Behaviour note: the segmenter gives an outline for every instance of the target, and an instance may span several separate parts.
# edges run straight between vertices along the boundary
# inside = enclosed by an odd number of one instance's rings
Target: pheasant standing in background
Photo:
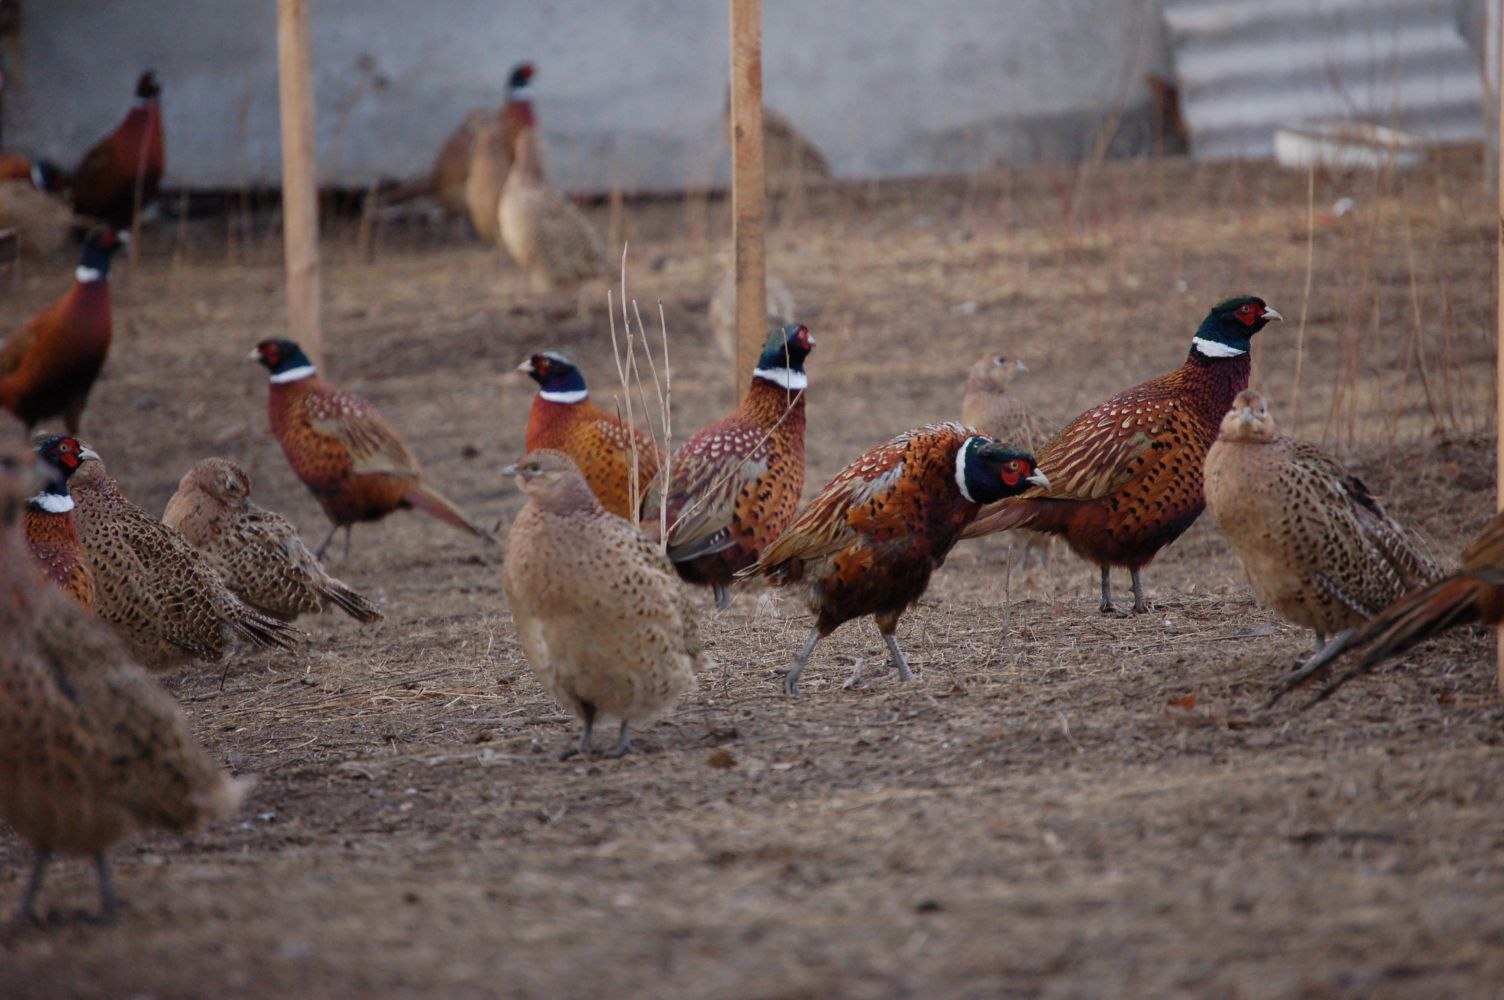
[[[12,232],[18,253],[44,258],[53,256],[69,245],[74,221],[71,207],[61,195],[67,180],[54,165],[44,160],[32,161],[16,155],[0,153],[0,229]]]
[[[114,843],[139,828],[185,831],[205,820],[229,818],[239,806],[250,782],[227,776],[197,744],[179,706],[136,663],[109,628],[44,582],[28,554],[18,523],[24,498],[33,490],[35,456],[18,445],[0,444],[0,636],[0,809],[0,815],[35,851],[36,861],[16,914],[17,921],[41,923],[35,906],[46,866],[56,853],[94,856],[102,906],[94,921],[112,920],[117,908],[106,852]]]
[[[129,239],[125,233],[98,227],[86,238],[72,288],[49,307],[37,314],[0,347],[0,405],[21,419],[29,430],[44,419],[62,414],[68,433],[76,433],[91,389],[105,361],[111,341],[112,323],[108,276],[112,254]]]
[[[67,188],[67,178],[55,164],[45,159],[31,159],[17,154],[0,152],[0,182],[22,181],[28,183],[37,190],[61,194]]]
[[[1421,589],[1410,592],[1382,610],[1364,624],[1340,632],[1299,669],[1285,677],[1265,708],[1314,676],[1326,672],[1334,661],[1350,650],[1363,649],[1362,657],[1318,694],[1316,701],[1324,700],[1350,680],[1373,670],[1377,665],[1404,652],[1419,643],[1459,625],[1478,624],[1497,627],[1504,618],[1504,511],[1496,515],[1464,551],[1460,570]]]
[[[1114,612],[1108,571],[1114,565],[1130,569],[1137,613],[1147,612],[1140,570],[1193,523],[1205,506],[1202,475],[1204,459],[1235,396],[1248,385],[1250,338],[1280,314],[1255,296],[1228,299],[1214,306],[1195,333],[1187,360],[1177,369],[1118,394],[1072,421],[1038,453],[1039,466],[1052,484],[987,507],[962,536],[975,537],[1000,530],[1026,528],[1062,536],[1077,555],[1101,567],[1102,613]]]
[[[589,399],[585,381],[575,365],[558,351],[535,354],[518,366],[541,386],[531,406],[525,441],[527,452],[550,448],[565,453],[575,462],[605,510],[633,521],[649,482],[657,475],[661,462],[660,450],[647,433],[626,423],[624,419],[597,406]],[[633,479],[634,444],[636,450],[637,474],[635,491]]]
[[[1261,394],[1247,389],[1237,396],[1205,461],[1206,507],[1240,558],[1256,597],[1289,621],[1314,630],[1319,651],[1327,634],[1360,625],[1403,594],[1440,578],[1444,572],[1419,547],[1414,537],[1386,513],[1363,483],[1317,446],[1279,435]]]
[[[313,493],[331,522],[331,529],[314,553],[320,559],[338,527],[346,527],[346,547],[354,522],[379,520],[396,510],[413,508],[495,545],[495,539],[424,481],[422,470],[406,444],[378,410],[363,398],[325,382],[297,344],[285,339],[262,340],[249,355],[270,371],[269,412],[271,428],[295,473]]]
[[[607,756],[618,757],[630,750],[629,724],[638,724],[672,707],[681,695],[695,687],[696,673],[712,665],[699,640],[693,605],[664,554],[629,521],[607,514],[568,455],[548,449],[529,453],[503,473],[516,476],[528,500],[511,526],[502,576],[521,646],[539,681],[564,706],[581,719],[583,726],[578,747],[562,755],[590,754],[592,728],[599,715],[620,719],[619,740]]]
[[[707,317],[713,338],[725,357],[732,360],[736,358],[735,279],[734,269],[727,267],[707,307]],[[765,280],[766,291],[765,300],[766,321],[769,327],[780,327],[795,322],[795,303],[791,292],[785,283],[776,275],[768,273]]]
[[[792,519],[803,487],[806,375],[803,364],[816,343],[805,326],[791,325],[772,331],[757,364],[748,392],[733,413],[701,430],[675,451],[670,463],[671,481],[665,491],[660,477],[651,484],[643,506],[642,524],[656,538],[662,508],[667,506],[667,553],[686,582],[712,586],[717,610],[730,605],[730,585],[736,572],[754,563],[762,550],[783,532]]]
[[[75,524],[96,583],[95,611],[124,639],[138,657],[149,666],[166,668],[196,657],[213,661],[222,660],[241,639],[259,646],[291,649],[302,632],[245,604],[224,586],[214,568],[176,531],[160,522],[124,497],[97,454],[70,437],[53,436],[40,443],[38,452],[47,463],[66,477],[75,502]]]
[[[999,355],[989,355],[975,362],[969,371],[961,407],[961,422],[993,440],[1035,453],[1043,448],[1056,429],[1035,415],[1011,387],[1018,375],[1029,370],[1023,361]],[[1042,565],[1047,563],[1052,539],[1050,535],[1025,530],[1020,532],[1025,544],[1022,563],[1026,568],[1033,560]]]
[[[133,221],[138,202],[144,208],[156,199],[165,167],[164,137],[159,100],[161,89],[154,72],[148,70],[138,78],[135,104],[118,126],[86,152],[73,173],[71,183],[74,211],[80,215],[101,219],[117,228],[129,228]]]
[[[542,162],[539,136],[530,98],[522,97],[511,102],[521,126],[515,141],[512,165],[501,191],[498,207],[498,223],[502,244],[528,275],[536,289],[550,291],[568,291],[607,273],[604,244],[576,206],[547,183]]]
[[[328,574],[309,551],[291,523],[281,515],[252,503],[250,477],[237,463],[221,458],[208,458],[195,465],[183,478],[166,508],[162,522],[177,530],[215,566],[227,587],[249,605],[284,621],[294,621],[300,614],[325,612],[336,606],[361,622],[377,622],[384,617],[367,599]]]
[[[510,157],[505,147],[499,123],[487,115],[477,123],[465,185],[464,197],[467,217],[478,235],[488,243],[497,244],[500,238],[498,211],[501,190],[510,167]]]
[[[807,584],[807,605],[817,620],[785,676],[784,691],[798,694],[798,680],[818,641],[849,620],[872,614],[902,681],[913,677],[895,634],[900,616],[926,592],[930,579],[982,505],[1049,482],[1028,454],[982,437],[958,423],[943,423],[910,430],[867,452],[838,473],[743,575],[764,575],[778,585]]]
[[[44,575],[71,597],[86,610],[94,610],[96,584],[73,519],[74,502],[68,490],[66,475],[47,464],[50,474],[40,491],[28,498],[23,519],[23,533],[32,556]]]

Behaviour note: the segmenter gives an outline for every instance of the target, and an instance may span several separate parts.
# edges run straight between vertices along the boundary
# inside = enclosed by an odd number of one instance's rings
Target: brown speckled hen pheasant
[[[1362,625],[1340,632],[1298,670],[1286,676],[1269,701],[1270,705],[1294,688],[1327,671],[1337,659],[1350,650],[1363,649],[1358,661],[1325,687],[1314,701],[1324,700],[1350,680],[1373,670],[1377,665],[1408,650],[1416,644],[1457,626],[1476,623],[1497,627],[1504,619],[1504,511],[1496,515],[1470,544],[1463,554],[1461,570],[1400,598]]]
[[[205,820],[229,817],[237,809],[249,783],[225,775],[197,744],[178,705],[131,658],[123,643],[108,627],[42,580],[28,554],[18,524],[24,499],[32,489],[36,457],[18,445],[0,444],[0,637],[0,814],[35,851],[36,861],[17,911],[17,920],[40,922],[35,905],[47,864],[56,853],[90,855],[95,859],[102,901],[96,920],[111,920],[117,908],[105,851],[136,829],[185,830]]]
[[[712,586],[718,610],[730,604],[730,585],[736,572],[754,563],[764,547],[781,534],[792,519],[803,487],[806,375],[803,364],[815,343],[806,326],[789,325],[770,333],[746,395],[733,413],[699,431],[675,452],[670,463],[671,482],[665,492],[661,476],[651,484],[642,511],[642,525],[655,538],[667,495],[667,553],[686,582]]]
[[[1330,633],[1360,625],[1400,596],[1443,575],[1443,571],[1422,551],[1413,535],[1390,517],[1361,481],[1318,447],[1279,434],[1262,395],[1247,389],[1237,396],[1205,461],[1207,509],[1238,554],[1257,599],[1294,623],[1314,630],[1318,650]]]
[[[966,538],[1012,528],[1026,528],[1062,536],[1076,554],[1100,567],[1103,614],[1113,612],[1109,568],[1118,565],[1130,569],[1137,613],[1146,612],[1140,570],[1193,523],[1205,506],[1202,477],[1204,458],[1234,397],[1248,385],[1250,338],[1281,315],[1255,296],[1243,296],[1222,301],[1210,311],[1194,335],[1187,360],[1177,369],[1120,393],[1071,421],[1037,456],[1052,485],[988,507],[965,532]]]
[[[523,651],[544,688],[583,721],[579,746],[564,753],[591,753],[591,728],[600,715],[620,719],[619,740],[607,756],[622,756],[630,747],[629,727],[671,708],[681,695],[694,687],[696,672],[711,665],[698,637],[693,604],[666,557],[634,524],[605,512],[569,456],[547,449],[529,453],[503,472],[516,476],[528,499],[510,529],[502,579]]]
[[[658,471],[661,460],[659,449],[646,432],[627,424],[624,419],[592,403],[582,374],[566,356],[555,351],[533,355],[518,367],[540,385],[531,407],[525,442],[526,450],[553,449],[567,454],[576,463],[602,505],[612,513],[632,520],[647,486]],[[634,448],[637,467],[634,480]]]
[[[0,347],[0,406],[16,415],[29,429],[42,420],[62,414],[68,433],[76,433],[88,396],[108,354],[113,329],[108,277],[112,255],[127,241],[126,233],[100,228],[87,235],[71,289],[46,309],[37,314]]]
[[[251,479],[238,464],[223,458],[204,459],[183,476],[163,515],[163,523],[177,530],[215,565],[226,585],[246,603],[283,621],[293,621],[301,614],[321,613],[337,607],[358,620],[367,623],[381,620],[382,614],[364,597],[327,573],[308,549],[292,524],[285,518],[250,501]]]
[[[29,550],[45,576],[87,610],[93,611],[96,585],[73,520],[74,501],[68,491],[66,475],[48,464],[51,474],[43,487],[27,500],[23,523],[23,531]]]
[[[331,529],[314,553],[320,559],[337,529],[345,526],[347,548],[353,523],[378,520],[399,509],[414,508],[494,545],[496,541],[444,496],[427,484],[416,458],[382,413],[363,398],[325,382],[297,344],[284,338],[261,341],[249,356],[270,371],[269,410],[270,426],[293,470],[315,496],[331,522]]]
[[[985,503],[1049,484],[1028,454],[982,437],[960,424],[948,423],[913,429],[869,451],[841,471],[809,504],[745,574],[762,574],[779,584],[806,583],[808,605],[817,620],[784,679],[785,692],[796,695],[799,677],[818,641],[849,620],[872,614],[902,680],[913,678],[894,634],[901,615],[918,600],[962,532]]]
[[[95,611],[123,637],[139,659],[153,667],[169,667],[193,658],[220,661],[242,640],[260,646],[290,649],[302,635],[298,630],[247,605],[224,586],[214,568],[178,532],[155,519],[125,497],[96,454],[71,437],[47,438],[37,449],[45,461],[69,477],[69,489],[75,500],[75,523],[96,582]]]

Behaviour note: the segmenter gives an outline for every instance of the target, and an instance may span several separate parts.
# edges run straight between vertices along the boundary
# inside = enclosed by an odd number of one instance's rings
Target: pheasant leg
[[[1101,594],[1100,613],[1105,614],[1112,614],[1117,611],[1112,600],[1109,567],[1101,566]]]
[[[1146,613],[1151,609],[1144,596],[1140,571],[1134,568],[1131,572],[1132,589],[1135,600],[1133,612],[1137,614]]]
[[[322,561],[325,553],[335,534],[338,530],[339,526],[336,524],[331,526],[329,531],[321,542],[314,551],[315,558]]]
[[[595,710],[594,706],[589,703],[585,703],[582,710],[583,724],[580,737],[577,745],[565,749],[559,754],[557,759],[561,761],[569,759],[577,755],[589,757],[592,753],[591,740]]]
[[[80,918],[88,923],[101,924],[108,924],[113,922],[117,916],[118,904],[108,859],[102,850],[94,855],[100,896],[100,912],[96,915],[84,915]]]
[[[889,649],[890,661],[898,671],[901,680],[907,682],[913,680],[913,676],[905,656],[899,647],[895,635],[891,632],[884,632],[883,637]]]
[[[719,611],[724,610],[731,602],[731,595],[729,586],[717,583],[713,585],[713,591],[716,609]]]
[[[51,858],[51,851],[38,850],[35,855],[34,863],[26,890],[13,918],[14,924],[29,924],[36,925],[41,923],[35,909],[35,902],[43,881],[45,870]]]
[[[792,696],[799,694],[798,680],[810,657],[820,637],[819,628],[812,628],[800,650],[796,653],[794,663],[785,674],[783,684],[784,694]]]
[[[631,749],[628,721],[623,720],[620,729],[618,743],[610,750],[605,752],[604,756],[609,758],[618,759],[626,755]]]

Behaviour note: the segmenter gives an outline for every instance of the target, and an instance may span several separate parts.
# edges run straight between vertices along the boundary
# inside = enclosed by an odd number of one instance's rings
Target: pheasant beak
[[[1036,469],[1034,473],[1026,477],[1026,481],[1040,488],[1048,489],[1051,485],[1049,479],[1042,470]]]
[[[91,460],[101,461],[100,455],[87,445],[80,444],[80,449],[78,453],[80,460]]]
[[[517,365],[516,371],[532,374],[535,372],[535,368],[530,358]]]
[[[1256,415],[1250,406],[1245,406],[1240,410],[1239,417],[1240,423],[1244,425],[1250,425],[1254,423],[1256,419]]]
[[[1017,371],[1024,372],[1028,372],[1029,370],[1028,366],[1023,361],[1019,360],[1014,362]]]
[[[245,356],[245,360],[260,362],[261,356],[259,348],[254,348]]]
[[[518,469],[516,463],[505,466],[501,471],[502,475],[509,477],[516,477],[518,474]]]
[[[1275,309],[1271,307],[1266,307],[1263,317],[1266,321],[1283,321],[1284,317]]]

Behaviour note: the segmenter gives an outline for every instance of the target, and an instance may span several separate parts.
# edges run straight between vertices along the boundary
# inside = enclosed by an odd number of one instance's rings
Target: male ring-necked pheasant
[[[45,583],[27,553],[18,523],[23,500],[31,490],[36,458],[18,444],[0,443],[0,637],[0,815],[35,850],[35,863],[16,914],[18,921],[39,922],[36,904],[45,869],[55,854],[92,855],[95,861],[101,899],[100,913],[85,918],[101,922],[113,919],[117,906],[106,853],[116,841],[138,829],[185,830],[207,819],[229,817],[238,807],[250,782],[229,777],[198,745],[178,704],[147,675],[108,626]]]
[[[818,641],[847,621],[871,614],[888,647],[891,661],[904,681],[913,677],[895,636],[898,619],[925,593],[931,577],[982,505],[1033,487],[1048,488],[1049,483],[1030,455],[978,435],[962,424],[944,423],[914,429],[870,450],[839,472],[744,574],[763,574],[779,585],[805,583],[809,608],[817,620],[784,679],[785,692],[796,695],[799,677]]]
[[[1325,687],[1315,700],[1324,700],[1353,678],[1372,671],[1376,666],[1427,639],[1456,626],[1476,623],[1495,627],[1504,621],[1504,512],[1500,512],[1485,526],[1464,551],[1459,571],[1399,598],[1364,624],[1339,633],[1299,669],[1285,677],[1268,704],[1272,704],[1289,691],[1331,668],[1333,662],[1350,650],[1364,650],[1357,662]]]
[[[1318,446],[1279,434],[1262,395],[1249,389],[1238,394],[1205,461],[1207,509],[1240,558],[1257,599],[1294,623],[1314,630],[1318,651],[1328,634],[1360,625],[1402,595],[1444,576],[1443,570],[1422,550],[1415,537],[1388,514],[1360,480]]]
[[[586,384],[577,367],[563,354],[551,351],[533,355],[518,367],[540,385],[532,404],[525,439],[526,450],[553,449],[569,455],[579,467],[588,484],[607,511],[632,520],[650,481],[656,476],[661,462],[660,451],[647,433],[591,402]],[[634,445],[637,466],[635,488],[633,478]]]
[[[1281,315],[1256,296],[1240,296],[1216,304],[1193,336],[1187,361],[1174,370],[1118,394],[1076,418],[1044,446],[1037,459],[1052,483],[988,507],[965,532],[965,538],[1013,528],[1026,528],[1062,536],[1077,555],[1101,567],[1101,612],[1114,613],[1108,569],[1116,565],[1130,569],[1136,612],[1147,612],[1140,575],[1142,568],[1192,524],[1205,506],[1202,463],[1236,394],[1248,386],[1250,338]]]
[[[780,535],[792,519],[803,487],[806,375],[803,364],[816,343],[805,326],[793,324],[774,330],[767,339],[746,395],[732,414],[702,429],[675,451],[670,464],[671,482],[665,492],[660,477],[651,484],[642,512],[643,529],[656,538],[662,506],[667,508],[667,552],[683,579],[691,583],[712,586],[718,610],[730,604],[730,585],[736,572],[754,563],[764,547]]]
[[[74,501],[69,492],[66,474],[49,464],[45,464],[50,474],[42,488],[28,499],[22,521],[24,534],[31,554],[46,576],[86,610],[94,609],[96,584],[73,519]]]
[[[318,376],[315,367],[297,344],[285,339],[262,340],[248,357],[263,364],[270,372],[269,413],[271,428],[292,468],[321,504],[332,526],[314,554],[321,559],[338,527],[345,527],[347,548],[352,527],[356,522],[378,520],[399,509],[413,508],[495,545],[495,539],[425,481],[420,465],[401,437],[377,408],[356,394],[335,387]]]
[[[86,152],[72,174],[71,187],[75,212],[83,216],[101,219],[118,228],[128,228],[132,223],[137,205],[144,207],[156,199],[165,167],[165,149],[160,103],[161,86],[154,72],[148,70],[138,78],[133,106],[118,126]]]
[[[292,648],[303,634],[290,625],[250,607],[224,586],[213,566],[178,533],[127,499],[96,453],[71,437],[55,436],[42,441],[37,451],[48,464],[69,478],[70,491],[76,500],[75,523],[96,582],[95,611],[123,637],[141,661],[155,668],[170,667],[194,658],[220,661],[242,640],[262,647]]]
[[[239,464],[221,457],[202,460],[184,475],[164,511],[163,522],[178,531],[216,567],[227,586],[248,604],[283,621],[294,621],[301,613],[317,614],[337,607],[356,619],[370,624],[384,617],[369,600],[328,574],[308,549],[294,527],[284,516],[251,502],[251,478]]]
[[[101,227],[87,235],[71,289],[49,307],[36,315],[0,347],[0,405],[20,418],[29,430],[42,420],[62,414],[68,433],[76,433],[90,392],[108,354],[112,331],[111,308],[108,276],[112,255],[129,239],[125,233]]]

